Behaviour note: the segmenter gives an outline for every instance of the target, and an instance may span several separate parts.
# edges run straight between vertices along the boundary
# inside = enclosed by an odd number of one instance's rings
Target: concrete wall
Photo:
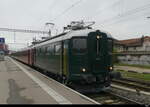
[[[118,45],[116,46],[115,47],[117,51],[117,52],[128,51],[150,51],[150,41],[149,40],[145,40],[143,44],[141,46],[133,47],[128,47],[128,49],[127,49],[120,45],[119,47]]]
[[[132,64],[145,65],[150,65],[150,55],[119,55],[118,54],[117,59],[119,62],[120,63],[128,64]]]

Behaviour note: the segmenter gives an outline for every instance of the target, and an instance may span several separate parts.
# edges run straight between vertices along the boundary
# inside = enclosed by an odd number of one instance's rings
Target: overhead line
[[[6,43],[9,44],[18,44],[27,45],[27,43]]]
[[[103,25],[105,26],[109,26],[119,23],[127,21],[129,19],[131,19],[131,17],[126,17],[124,18],[118,19],[118,20],[113,22],[109,24]],[[141,15],[147,14],[145,13]],[[136,15],[136,17],[137,17],[137,16]],[[133,18],[133,17],[132,16],[132,18]],[[139,18],[139,17],[138,16],[138,18]]]
[[[107,7],[103,8],[104,9],[97,11],[99,12],[94,13],[97,14],[92,17],[90,17],[91,19],[96,17],[96,16],[100,15],[102,11],[106,10],[114,6],[119,3],[120,3],[120,0],[116,1],[116,2],[112,4]]]
[[[67,12],[72,8],[74,7],[83,1],[84,0],[80,0],[76,2],[66,9],[59,15],[55,18],[51,21],[53,21],[59,18]]]
[[[132,10],[130,10],[126,12],[120,16],[118,16],[118,15],[110,19],[106,20],[105,19],[103,25],[106,21],[106,23],[113,22],[113,20],[116,20],[127,17],[128,15],[132,15],[136,13],[144,10],[150,8],[150,4],[146,5],[136,8]],[[114,24],[115,24],[115,23],[114,22]]]
[[[29,33],[33,33],[44,34],[48,34],[48,32],[44,31],[33,30],[29,30],[19,29],[14,29],[4,28],[0,28],[0,31],[4,31],[13,32],[18,32]]]

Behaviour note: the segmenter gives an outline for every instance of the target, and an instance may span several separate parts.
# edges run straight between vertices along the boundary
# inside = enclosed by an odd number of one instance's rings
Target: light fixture
[[[97,36],[97,39],[100,39],[100,36]]]
[[[86,69],[84,68],[81,70],[84,72],[86,72]]]
[[[110,70],[113,70],[113,67],[110,67]]]

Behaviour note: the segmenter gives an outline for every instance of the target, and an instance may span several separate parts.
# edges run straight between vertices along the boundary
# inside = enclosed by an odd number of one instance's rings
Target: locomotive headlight
[[[108,68],[111,70],[113,70],[113,67]]]
[[[82,72],[86,72],[86,69],[84,68],[83,67]]]
[[[100,39],[100,36],[97,36],[97,39]]]

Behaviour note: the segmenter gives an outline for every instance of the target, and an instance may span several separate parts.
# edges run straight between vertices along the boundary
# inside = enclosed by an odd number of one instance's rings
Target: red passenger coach
[[[28,50],[27,50],[20,52],[20,53],[19,57],[20,55],[19,59],[26,64],[30,63],[29,62],[28,56],[29,54]]]
[[[31,67],[32,66],[34,65],[34,61],[35,57],[34,59],[35,55],[34,57],[35,49],[29,49],[28,52],[28,63]]]
[[[25,49],[16,53],[13,53],[13,57],[16,59],[21,61],[26,64],[32,65],[33,61],[32,63],[32,53],[30,49]]]

